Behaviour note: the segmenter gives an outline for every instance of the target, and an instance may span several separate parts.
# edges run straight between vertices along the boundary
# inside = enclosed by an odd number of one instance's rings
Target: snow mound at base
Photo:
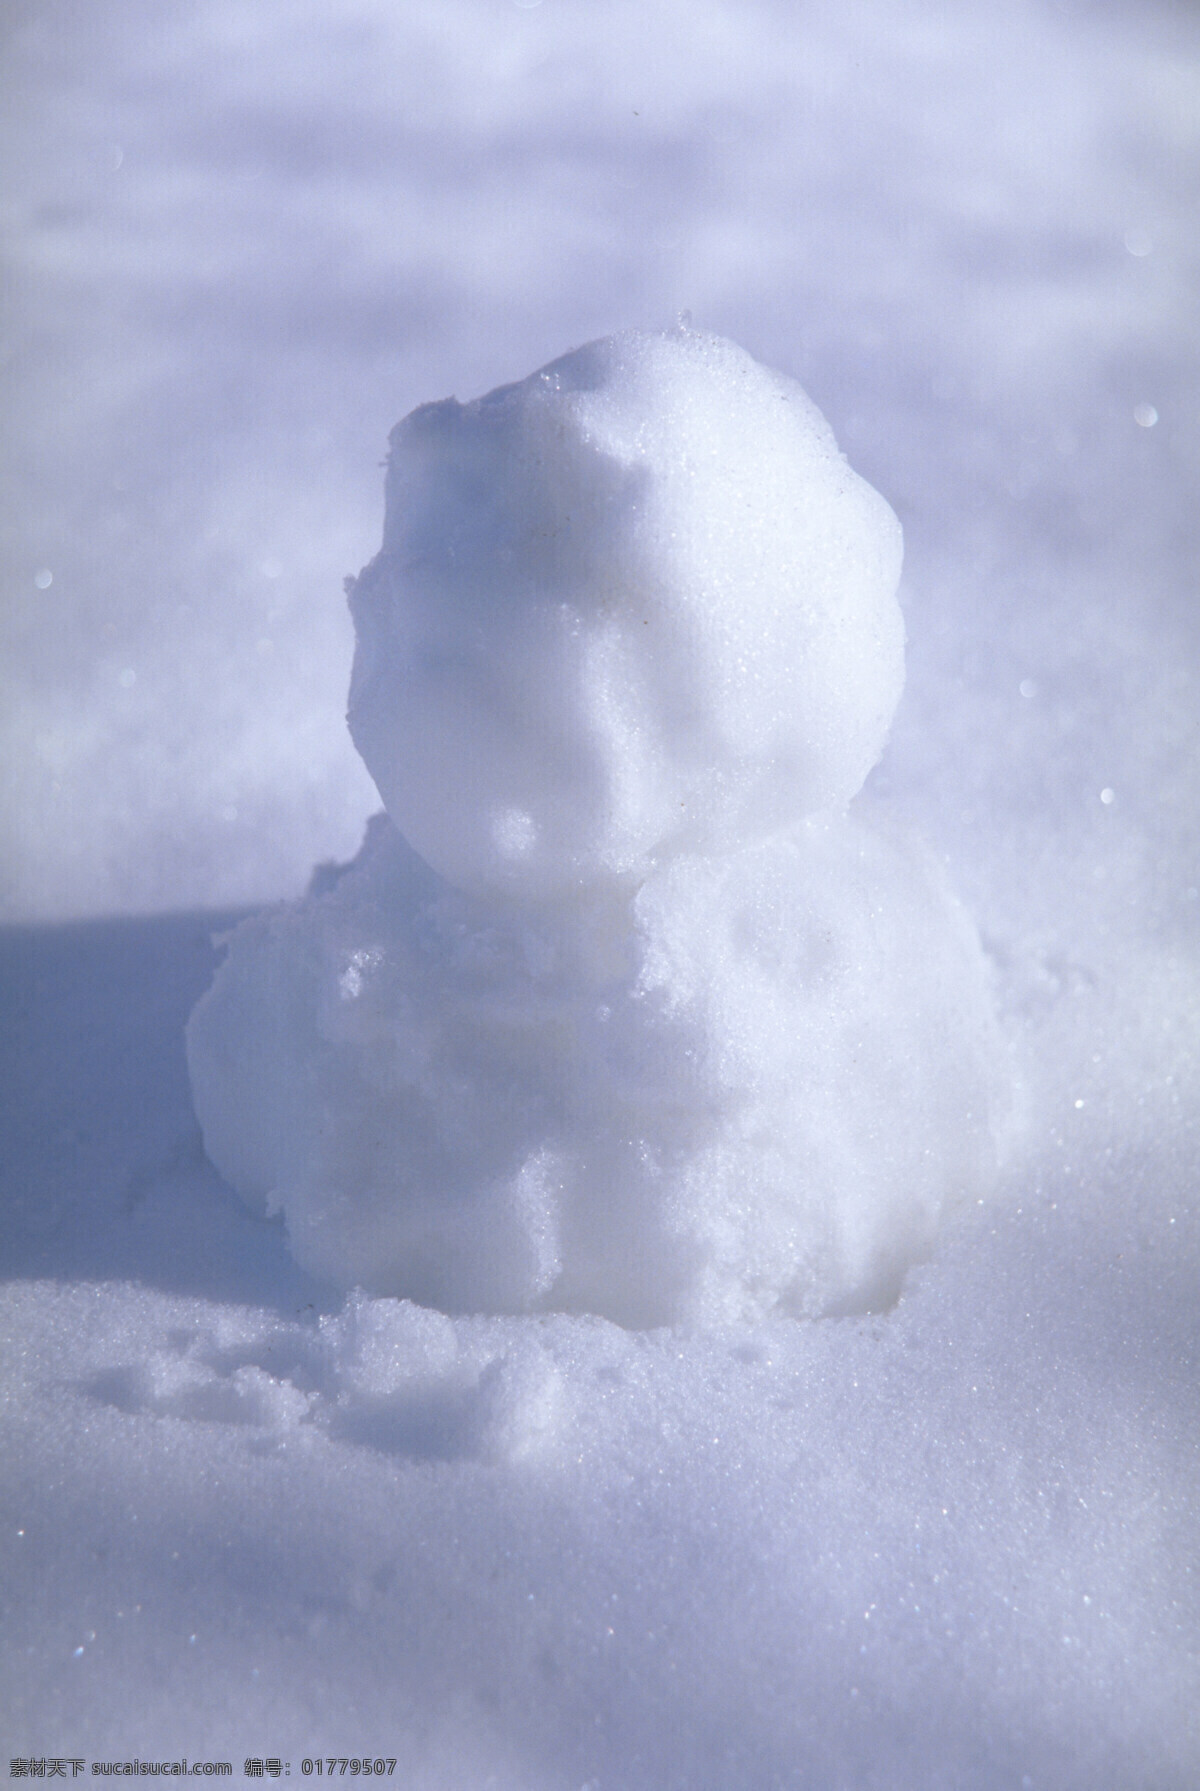
[[[285,1213],[292,1250],[303,1266],[334,1281],[455,1311],[590,1310],[631,1325],[857,1310],[890,1302],[909,1264],[927,1254],[942,1210],[954,1196],[982,1191],[994,1175],[1000,1060],[983,956],[969,922],[922,855],[846,819],[823,818],[727,857],[679,857],[629,895],[508,907],[459,892],[428,870],[380,816],[358,860],[329,893],[246,921],[188,1029],[191,1078],[210,1156],[233,1186]]]

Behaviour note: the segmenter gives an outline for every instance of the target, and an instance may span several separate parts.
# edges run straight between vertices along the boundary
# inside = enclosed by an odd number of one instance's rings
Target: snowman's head
[[[393,432],[383,550],[356,583],[351,600],[358,637],[349,716],[353,736],[394,822],[432,866],[460,887],[550,896],[612,876],[636,879],[673,852],[724,850],[851,799],[879,754],[903,683],[903,626],[895,595],[901,560],[900,526],[884,500],[846,465],[823,418],[793,381],[764,369],[731,342],[681,329],[661,334],[627,332],[584,346],[523,381],[465,406],[452,400],[420,407]]]

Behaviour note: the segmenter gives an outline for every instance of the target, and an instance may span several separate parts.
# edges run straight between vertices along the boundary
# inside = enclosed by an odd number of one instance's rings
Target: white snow
[[[1197,792],[1196,14],[1173,5],[675,0],[452,0],[424,11],[365,0],[74,7],[51,0],[8,20],[6,426],[3,887],[0,1187],[0,1725],[9,1757],[244,1759],[396,1756],[392,1782],[428,1791],[958,1790],[1190,1791],[1200,1777],[1196,1135],[1200,1014]],[[949,886],[976,921],[1023,1079],[1021,1135],[997,1186],[950,1211],[890,1311],[810,1319],[752,1310],[635,1329],[580,1309],[466,1314],[336,1286],[295,1263],[281,1216],[256,1218],[201,1153],[182,1038],[235,907],[299,895],[314,860],[350,858],[376,798],[344,728],[353,639],[339,585],[378,545],[380,460],[391,424],[432,394],[485,392],[604,332],[663,328],[689,306],[697,324],[796,376],[904,526],[907,681],[883,755],[845,819],[791,821],[793,831],[867,840],[915,890]],[[303,912],[342,1062],[396,1063],[365,1031],[395,967],[363,933],[372,853]],[[707,842],[613,874],[633,889],[689,882],[666,973],[685,986],[714,860],[780,848]],[[895,1038],[900,987],[930,956],[910,927],[877,1018]],[[532,809],[513,794],[496,820],[517,865],[533,850]],[[438,913],[490,911],[525,895],[449,883]],[[433,1002],[413,1010],[409,1040],[437,1041]],[[311,1138],[327,1099],[319,1083],[295,1125]],[[849,947],[863,920],[851,899],[836,916]],[[246,938],[300,926],[279,909]]]
[[[524,909],[465,897],[427,871],[382,816],[361,858],[328,895],[244,923],[188,1031],[193,1090],[209,1156],[233,1186],[286,1219],[290,1247],[303,1267],[344,1287],[417,1298],[450,1311],[573,1310],[638,1325],[864,1309],[893,1301],[908,1266],[928,1254],[943,1210],[992,1188],[1009,1099],[983,955],[969,922],[921,856],[851,823],[826,818],[733,854],[676,857],[629,895]]]
[[[235,1188],[284,1216],[297,1261],[344,1287],[412,1297],[451,1311],[580,1310],[636,1325],[859,1311],[895,1300],[907,1267],[927,1253],[944,1207],[992,1189],[1003,1122],[1005,1068],[980,943],[930,863],[842,812],[878,755],[902,680],[898,523],[844,462],[826,425],[793,382],[768,374],[733,344],[684,329],[603,339],[474,404],[426,404],[393,431],[383,549],[351,591],[358,635],[350,726],[389,806],[356,864],[330,892],[243,926],[188,1031],[193,1090],[209,1156]]]
[[[843,813],[879,753],[904,678],[897,519],[839,456],[827,425],[793,382],[766,372],[732,343],[680,328],[602,339],[471,405],[423,405],[393,431],[383,548],[352,589],[358,641],[348,720],[390,811],[332,892],[244,925],[187,1032],[193,1091],[208,1155],[236,1189],[283,1215],[296,1261],[345,1287],[414,1298],[453,1311],[581,1311],[636,1325],[857,1311],[896,1299],[906,1268],[928,1253],[943,1207],[991,1191],[1006,1077],[983,952],[932,864]]]
[[[466,407],[453,400],[422,406],[392,432],[383,549],[352,588],[357,641],[349,727],[396,826],[425,860],[456,886],[546,895],[621,873],[639,880],[668,854],[743,846],[809,814],[845,806],[878,758],[903,682],[903,626],[895,596],[902,546],[895,515],[841,458],[827,424],[794,381],[768,373],[733,343],[680,327],[669,333],[630,331],[592,343]]]

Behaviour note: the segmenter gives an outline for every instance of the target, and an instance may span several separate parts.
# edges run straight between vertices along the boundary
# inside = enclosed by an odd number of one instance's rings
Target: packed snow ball
[[[904,631],[896,594],[901,562],[901,528],[886,502],[847,466],[824,419],[795,382],[762,367],[734,343],[681,328],[663,335],[630,331],[582,347],[528,378],[464,406],[452,399],[418,408],[392,434],[383,547],[350,594],[358,641],[350,698],[350,731],[396,826],[428,863],[459,887],[550,895],[614,873],[640,879],[667,853],[729,849],[851,799],[878,757],[902,689]]]
[[[264,1211],[283,1211],[294,1256],[321,1278],[453,1312],[591,1311],[631,1327],[849,1313],[888,1306],[950,1205],[992,1183],[1007,1096],[985,958],[971,923],[921,848],[847,808],[881,749],[902,683],[898,524],[887,505],[848,468],[808,398],[730,343],[684,331],[613,336],[471,405],[425,405],[394,431],[383,550],[351,590],[358,637],[350,726],[386,802],[357,860],[308,896],[243,924],[189,1028],[189,1066],[208,1153],[226,1178]]]

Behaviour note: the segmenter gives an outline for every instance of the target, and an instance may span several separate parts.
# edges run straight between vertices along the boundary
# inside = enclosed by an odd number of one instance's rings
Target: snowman
[[[307,898],[244,922],[188,1029],[192,1083],[209,1156],[246,1199],[284,1214],[292,1253],[318,1277],[454,1312],[589,1311],[628,1326],[743,1323],[886,1308],[953,1203],[986,1190],[996,1173],[1006,1080],[984,957],[972,925],[922,848],[851,806],[882,749],[903,684],[900,527],[888,504],[845,463],[824,420],[795,382],[762,368],[733,343],[682,328],[607,337],[475,402],[424,404],[392,432],[382,550],[349,588],[357,639],[348,725],[384,802],[357,860]]]

